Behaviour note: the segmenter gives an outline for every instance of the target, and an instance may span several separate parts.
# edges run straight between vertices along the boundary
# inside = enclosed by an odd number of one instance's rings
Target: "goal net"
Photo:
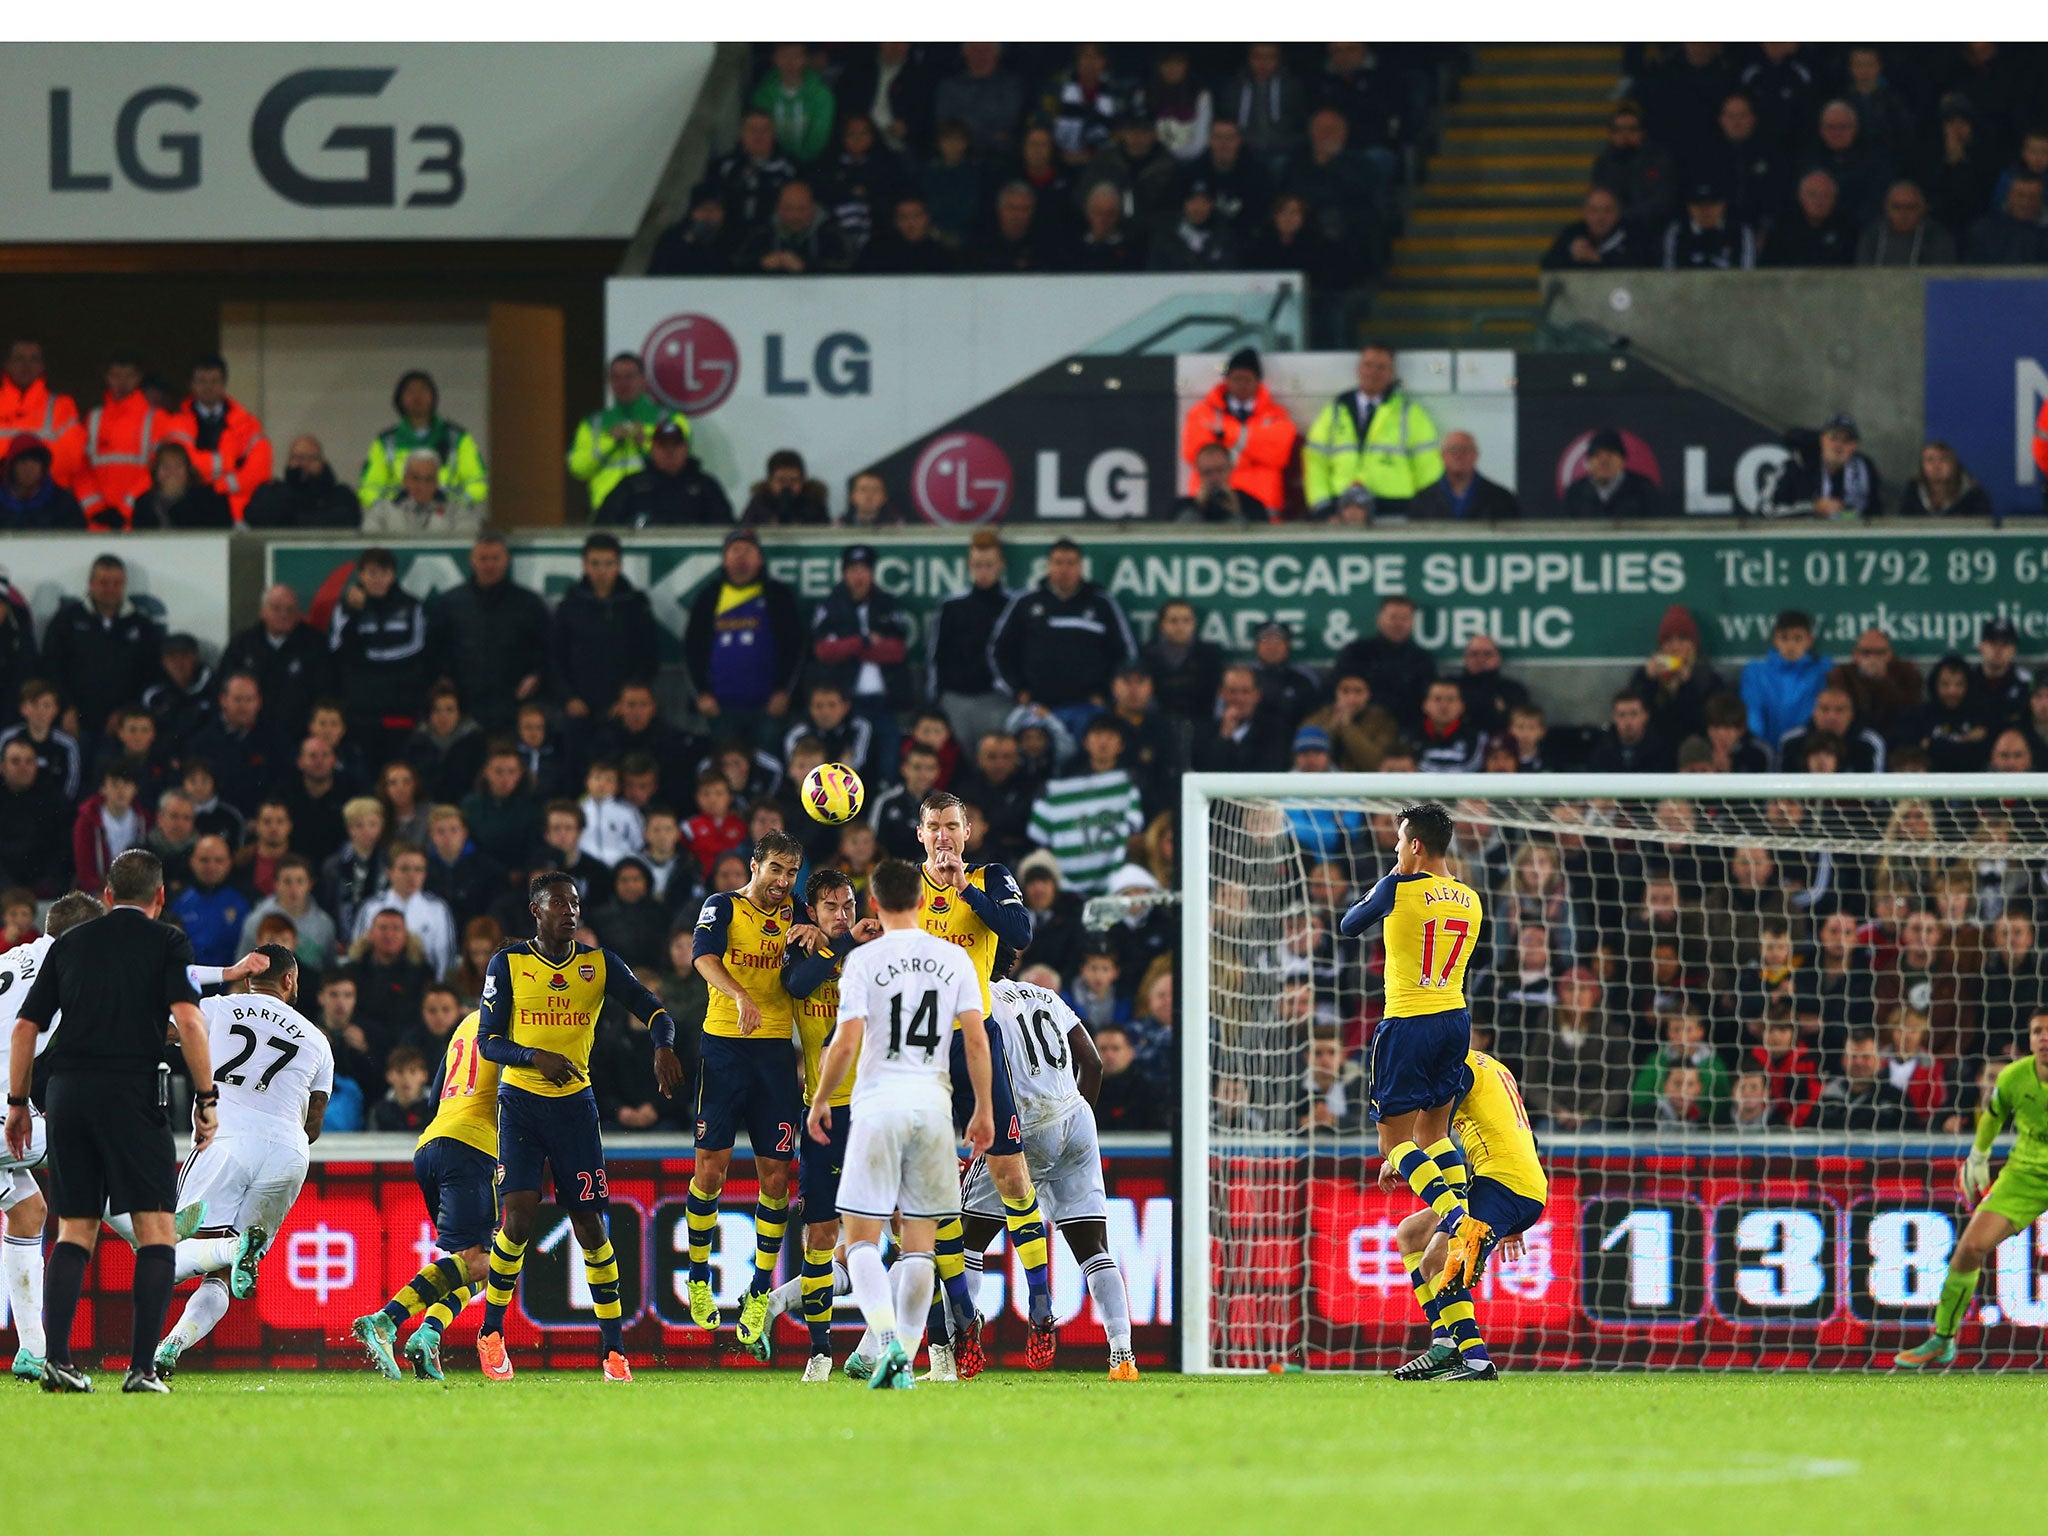
[[[1549,1176],[1549,1204],[1513,1259],[1496,1254],[1472,1294],[1489,1350],[1508,1368],[1857,1369],[1887,1367],[1893,1352],[1927,1335],[1950,1254],[1970,1215],[1956,1176],[1992,1076],[2027,1049],[2027,1020],[2048,1005],[2048,782],[2037,776],[1418,776],[1189,775],[1183,795],[1182,1342],[1185,1369],[1386,1369],[1428,1342],[1395,1234],[1418,1200],[1380,1191],[1376,1132],[1365,1110],[1370,1039],[1385,1006],[1380,937],[1340,938],[1337,920],[1393,864],[1395,812],[1417,799],[1443,802],[1455,816],[1454,872],[1482,895],[1486,920],[1465,978],[1475,1043],[1514,1073]],[[1963,1366],[2038,1368],[2048,1321],[2047,1224],[2012,1236],[1985,1270],[1960,1334]]]

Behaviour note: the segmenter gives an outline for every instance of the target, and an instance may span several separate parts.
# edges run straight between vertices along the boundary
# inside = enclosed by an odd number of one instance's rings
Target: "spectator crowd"
[[[1543,258],[1545,268],[1745,269],[1756,267],[2027,265],[2048,261],[2048,209],[2042,193],[2048,170],[2048,76],[2009,45],[1977,42],[1936,46],[1687,43],[1652,64],[1637,49],[1630,98],[1615,106],[1579,220],[1561,231]]]

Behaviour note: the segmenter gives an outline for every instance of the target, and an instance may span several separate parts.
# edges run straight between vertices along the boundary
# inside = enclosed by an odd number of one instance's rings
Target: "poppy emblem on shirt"
[[[772,917],[764,920],[761,926],[761,932],[767,936],[777,936],[781,931],[780,927]]]
[[[948,898],[943,895],[935,895],[931,900],[929,906],[930,913],[942,915],[947,912],[950,904]]]
[[[567,990],[569,986],[568,978],[563,973],[557,972],[551,976],[549,983],[550,990],[559,991]]]
[[[596,975],[596,968],[594,964],[583,964],[578,967],[578,975],[581,980],[586,983],[594,982]]]

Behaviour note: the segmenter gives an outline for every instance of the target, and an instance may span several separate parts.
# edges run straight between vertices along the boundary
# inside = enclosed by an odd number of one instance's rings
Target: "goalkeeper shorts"
[[[1422,1016],[1382,1019],[1371,1040],[1369,1113],[1375,1122],[1418,1110],[1452,1105],[1472,1088],[1473,1077],[1466,1059],[1471,1043],[1471,1015],[1463,1008]]]
[[[2016,1169],[2009,1161],[1993,1182],[1983,1201],[1985,1207],[2008,1219],[2020,1230],[2028,1228],[2048,1210],[2048,1176],[2029,1169]]]

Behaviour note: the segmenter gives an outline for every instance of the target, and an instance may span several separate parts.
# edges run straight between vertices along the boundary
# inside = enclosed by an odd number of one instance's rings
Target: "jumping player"
[[[1101,1062],[1086,1028],[1061,997],[1039,987],[1009,979],[1018,956],[1006,945],[999,945],[993,967],[993,1021],[1002,1041],[1023,1132],[1028,1168],[1046,1214],[1079,1262],[1108,1337],[1110,1381],[1137,1381],[1127,1290],[1109,1247],[1107,1198],[1093,1105],[1101,1082]],[[981,1257],[1004,1224],[1005,1213],[983,1160],[971,1166],[962,1195],[969,1276],[979,1279]]]
[[[1454,1104],[1470,1089],[1471,1019],[1462,985],[1468,962],[1479,946],[1483,915],[1479,895],[1446,871],[1454,824],[1447,808],[1433,802],[1410,805],[1397,818],[1397,864],[1339,923],[1342,935],[1358,938],[1374,923],[1384,923],[1386,1009],[1371,1041],[1371,1092],[1368,1102],[1383,1156],[1436,1214],[1450,1240],[1445,1263],[1469,1285],[1476,1274],[1487,1232],[1445,1177],[1463,1161],[1448,1133]]]
[[[501,1330],[538,1213],[543,1164],[552,1176],[557,1203],[567,1208],[584,1263],[602,1342],[604,1380],[627,1383],[633,1378],[623,1351],[619,1270],[605,1222],[608,1188],[596,1101],[589,1085],[588,1065],[601,1007],[610,999],[649,1025],[654,1041],[658,1091],[670,1097],[683,1080],[670,1014],[614,953],[576,941],[581,896],[567,872],[537,872],[529,883],[529,908],[537,927],[535,939],[500,949],[488,965],[481,999],[479,1051],[502,1069],[498,1093],[498,1150],[504,1216],[492,1248],[478,1354],[485,1377],[498,1382],[513,1378]]]
[[[1473,1085],[1459,1102],[1452,1121],[1472,1173],[1464,1192],[1472,1216],[1488,1228],[1480,1263],[1498,1246],[1513,1242],[1541,1217],[1549,1190],[1518,1086],[1505,1065],[1475,1049],[1466,1056]],[[1429,1349],[1392,1372],[1395,1380],[1493,1381],[1499,1377],[1478,1330],[1469,1285],[1445,1275],[1441,1251],[1448,1245],[1434,1210],[1422,1210],[1406,1218],[1396,1230],[1403,1260],[1419,1303],[1433,1330]],[[1380,1187],[1391,1194],[1404,1183],[1390,1159],[1381,1164]]]
[[[807,1125],[814,1144],[830,1144],[831,1098],[857,1058],[859,1072],[838,1200],[848,1240],[847,1265],[854,1295],[879,1348],[870,1389],[900,1390],[914,1387],[913,1363],[935,1279],[933,1245],[940,1218],[959,1215],[960,1199],[946,1057],[955,1030],[963,1037],[975,1098],[966,1140],[980,1154],[992,1140],[989,1051],[980,1003],[982,983],[965,955],[919,930],[920,876],[907,862],[889,859],[874,870],[869,889],[885,932],[853,953],[842,971],[838,1027],[823,1059]],[[892,1276],[884,1270],[877,1244],[893,1213],[901,1213],[901,1253]]]

